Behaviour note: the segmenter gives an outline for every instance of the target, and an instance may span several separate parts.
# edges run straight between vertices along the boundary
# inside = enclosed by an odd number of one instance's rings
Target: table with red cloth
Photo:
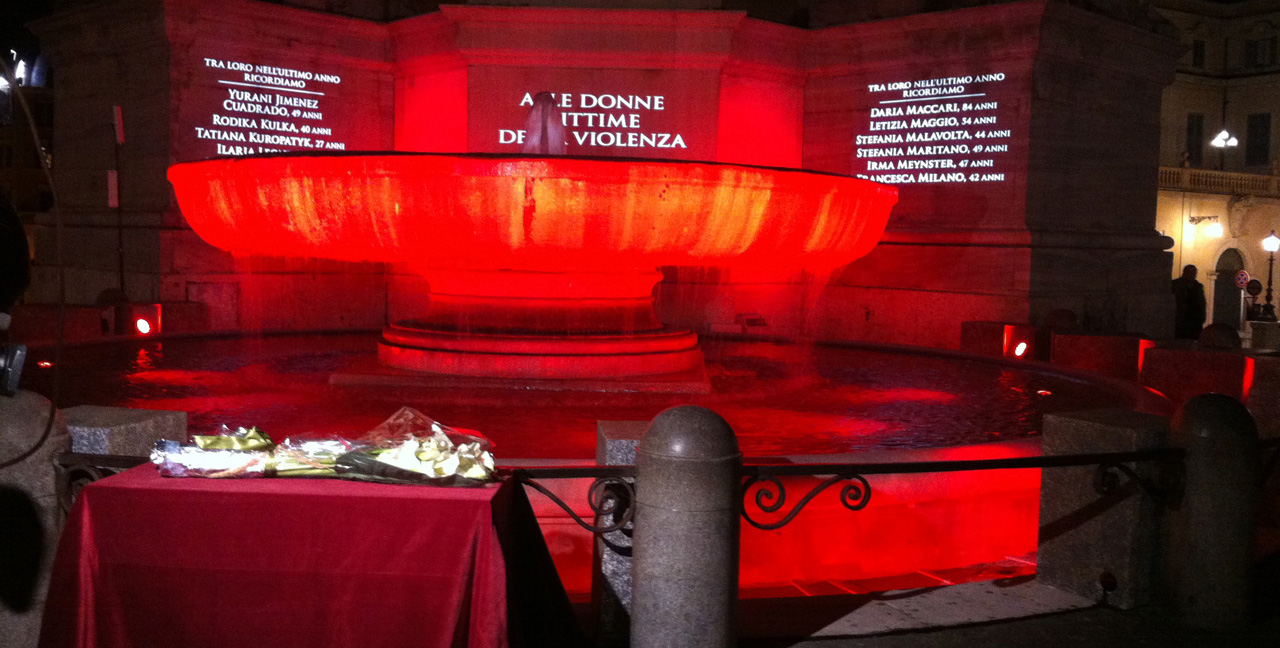
[[[40,641],[42,647],[272,646],[338,647],[563,645],[579,643],[566,598],[521,487],[508,482],[476,488],[404,486],[319,479],[251,479],[229,480],[161,478],[152,465],[143,465],[87,486],[81,492],[66,524],[56,557]]]

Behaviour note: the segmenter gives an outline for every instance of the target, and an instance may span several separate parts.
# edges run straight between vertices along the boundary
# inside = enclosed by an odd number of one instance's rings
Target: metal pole
[[[121,150],[125,141],[123,119],[121,106],[115,105],[112,109],[112,120],[114,140],[114,149],[115,197],[116,202],[115,206],[117,226],[117,251],[120,295],[119,300],[123,302],[128,302],[125,273],[124,221],[123,214],[123,194],[121,188]],[[120,313],[117,313],[117,334],[125,331],[119,329]]]
[[[1272,288],[1274,257],[1274,252],[1269,252],[1268,273],[1267,286],[1265,296],[1265,304],[1262,309],[1260,316],[1262,320],[1275,322],[1277,318],[1272,300],[1273,295]]]
[[[1240,627],[1248,622],[1251,601],[1250,582],[1256,515],[1260,490],[1257,425],[1244,405],[1229,396],[1213,393],[1196,396],[1183,404],[1173,419],[1172,442],[1187,449],[1184,498],[1170,518],[1168,569],[1176,610],[1181,621],[1194,627],[1213,628]]]
[[[735,644],[738,575],[741,455],[732,429],[718,414],[700,407],[685,406],[668,409],[656,416],[636,450],[636,509],[632,568],[631,645],[635,648],[726,648]]]

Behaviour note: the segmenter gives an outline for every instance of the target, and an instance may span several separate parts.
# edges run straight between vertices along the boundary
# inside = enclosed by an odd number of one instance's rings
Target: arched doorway
[[[1244,268],[1244,260],[1239,251],[1229,247],[1220,256],[1215,267],[1215,276],[1214,280],[1212,322],[1227,324],[1238,330],[1242,327],[1241,311],[1243,300],[1242,291],[1235,283],[1236,274]]]

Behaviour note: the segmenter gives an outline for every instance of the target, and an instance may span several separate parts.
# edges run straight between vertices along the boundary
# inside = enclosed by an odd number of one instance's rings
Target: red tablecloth
[[[398,646],[508,646],[508,592],[535,597],[535,607],[564,594],[558,582],[547,584],[546,570],[515,588],[507,581],[509,560],[550,565],[541,537],[531,538],[527,528],[534,520],[521,490],[508,484],[473,489],[385,485],[331,480],[248,479],[244,480],[165,479],[151,465],[144,465],[88,486],[81,492],[65,528],[56,559],[41,638],[41,647],[284,646],[384,648]]]

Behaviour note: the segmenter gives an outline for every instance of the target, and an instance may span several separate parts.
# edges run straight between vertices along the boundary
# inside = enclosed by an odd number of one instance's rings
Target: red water
[[[1023,437],[1037,433],[1043,413],[1123,405],[1124,398],[1107,389],[1048,373],[978,361],[841,347],[759,342],[704,341],[711,395],[576,392],[451,386],[436,388],[336,387],[328,385],[330,373],[359,371],[371,366],[378,338],[372,333],[135,341],[68,347],[58,370],[62,372],[62,406],[89,404],[187,411],[191,432],[203,432],[224,423],[233,426],[257,425],[276,438],[304,434],[359,434],[407,404],[448,425],[479,430],[496,442],[496,457],[587,458],[595,456],[596,420],[648,420],[668,406],[699,404],[719,412],[733,427],[747,456],[838,453],[870,449],[939,447]],[[39,361],[53,358],[49,350],[35,349],[28,361],[22,387],[49,394],[53,368],[38,367]]]

